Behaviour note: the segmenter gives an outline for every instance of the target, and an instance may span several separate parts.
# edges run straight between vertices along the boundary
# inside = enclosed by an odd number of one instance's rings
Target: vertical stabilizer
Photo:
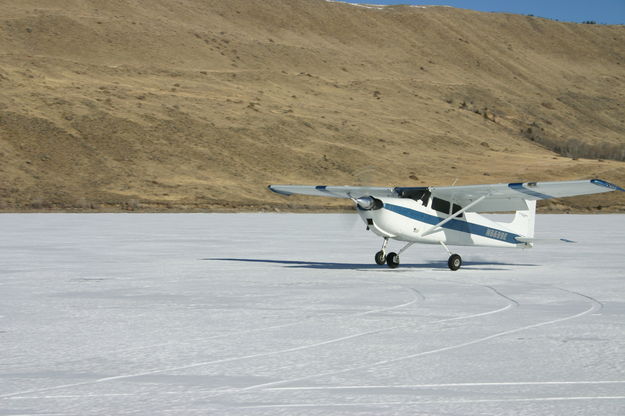
[[[527,208],[526,210],[522,210],[516,211],[513,221],[507,225],[510,230],[524,237],[533,238],[534,236],[535,219],[536,211],[536,200],[526,200]]]

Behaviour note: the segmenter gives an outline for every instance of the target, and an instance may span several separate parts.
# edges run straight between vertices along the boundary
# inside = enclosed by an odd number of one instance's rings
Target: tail
[[[512,222],[506,225],[507,228],[523,237],[533,238],[534,236],[535,219],[536,211],[536,200],[526,200],[527,208],[526,210],[520,210],[516,212]]]

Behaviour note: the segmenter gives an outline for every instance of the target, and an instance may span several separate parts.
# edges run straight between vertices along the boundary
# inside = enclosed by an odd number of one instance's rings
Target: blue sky
[[[589,0],[585,1],[575,0],[527,0],[523,1],[469,0],[425,0],[421,1],[409,0],[350,0],[351,3],[370,4],[409,4],[432,5],[446,5],[461,8],[489,12],[506,12],[526,15],[531,14],[535,16],[570,22],[594,21],[598,23],[611,24],[625,24],[625,0]]]

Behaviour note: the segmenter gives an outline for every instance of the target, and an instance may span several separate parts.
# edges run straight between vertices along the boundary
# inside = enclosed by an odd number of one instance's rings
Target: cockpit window
[[[453,204],[452,209],[452,214],[454,214],[462,209],[462,207],[456,204]],[[461,213],[461,214],[457,216],[457,218],[461,218],[463,217],[463,213]]]
[[[432,200],[432,209],[447,214],[449,214],[451,206],[449,201],[434,197]]]
[[[404,198],[408,198],[412,199],[416,201],[422,201],[423,205],[427,206],[431,193],[428,189],[403,189],[400,195]]]

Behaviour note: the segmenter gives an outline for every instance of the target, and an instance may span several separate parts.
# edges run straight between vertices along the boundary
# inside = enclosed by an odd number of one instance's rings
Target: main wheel
[[[386,258],[387,263],[388,267],[392,268],[396,268],[400,265],[399,255],[393,252],[387,255]]]
[[[384,265],[386,262],[386,255],[384,251],[380,251],[375,254],[375,262],[379,265]]]
[[[449,257],[448,262],[448,266],[452,271],[456,271],[457,270],[461,267],[462,263],[462,260],[459,254],[453,254]]]

